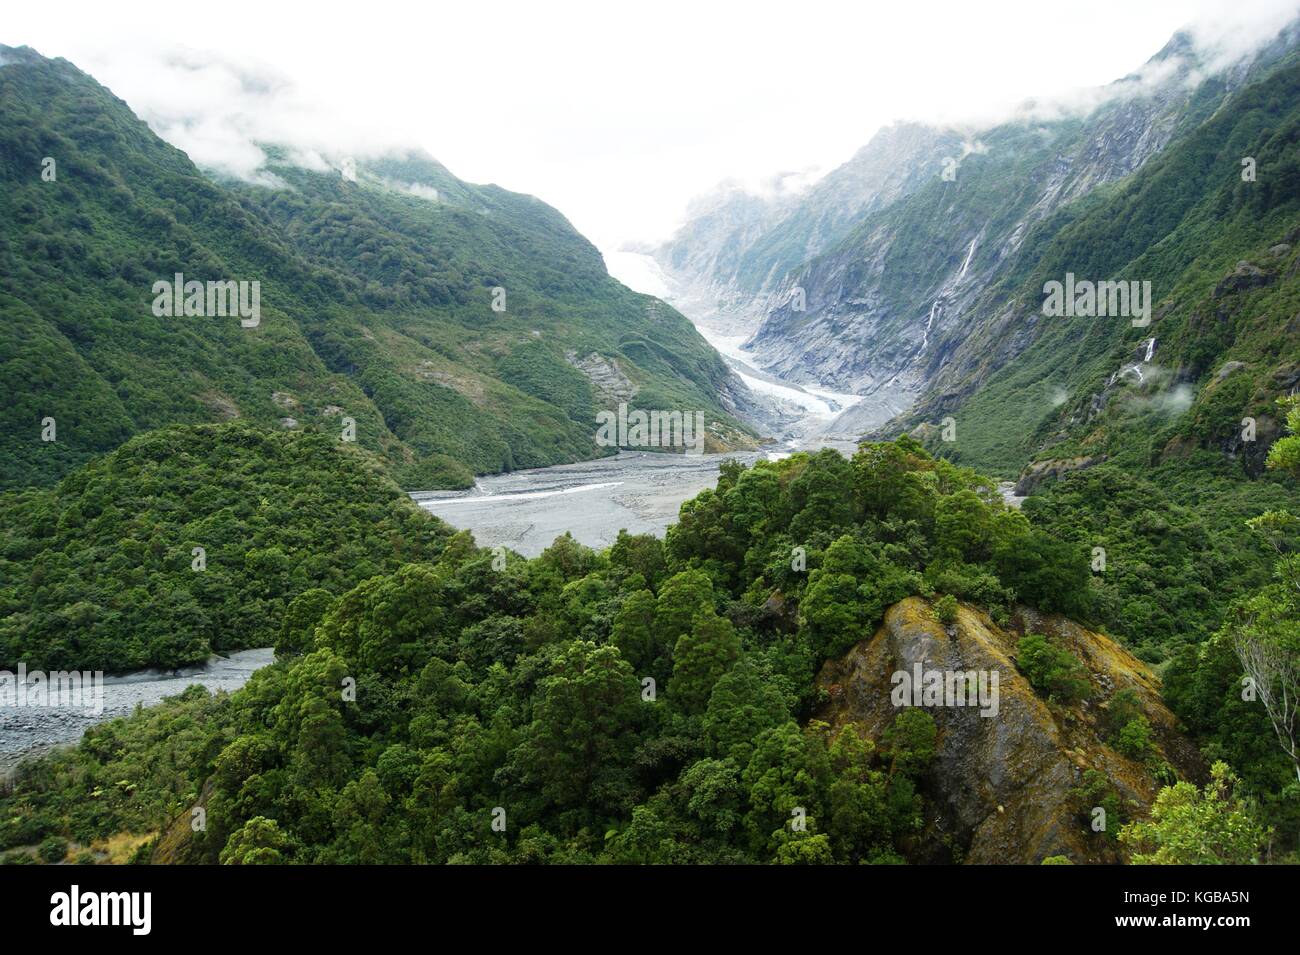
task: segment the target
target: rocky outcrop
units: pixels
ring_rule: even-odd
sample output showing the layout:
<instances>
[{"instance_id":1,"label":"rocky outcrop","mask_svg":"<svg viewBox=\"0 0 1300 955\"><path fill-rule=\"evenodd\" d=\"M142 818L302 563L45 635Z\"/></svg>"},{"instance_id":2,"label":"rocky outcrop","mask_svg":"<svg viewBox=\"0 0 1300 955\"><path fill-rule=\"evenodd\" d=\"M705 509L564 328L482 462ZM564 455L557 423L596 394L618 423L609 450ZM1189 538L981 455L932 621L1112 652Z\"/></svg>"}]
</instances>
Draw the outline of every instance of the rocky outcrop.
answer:
<instances>
[{"instance_id":1,"label":"rocky outcrop","mask_svg":"<svg viewBox=\"0 0 1300 955\"><path fill-rule=\"evenodd\" d=\"M1014 487L1014 494L1018 496L1026 496L1031 494L1044 482L1057 480L1068 473L1089 468L1101 463L1106 459L1104 455L1098 456L1079 456L1070 458L1043 460L1030 463L1021 474Z\"/></svg>"},{"instance_id":2,"label":"rocky outcrop","mask_svg":"<svg viewBox=\"0 0 1300 955\"><path fill-rule=\"evenodd\" d=\"M595 352L591 353L584 357L579 357L576 351L567 351L565 355L566 361L584 374L601 400L607 402L627 401L637 393L638 388L624 373L615 359L609 359Z\"/></svg>"},{"instance_id":3,"label":"rocky outcrop","mask_svg":"<svg viewBox=\"0 0 1300 955\"><path fill-rule=\"evenodd\" d=\"M828 700L813 715L835 727L853 722L878 741L899 712L891 697L893 674L915 668L999 674L996 715L983 715L977 706L928 706L938 728L937 754L923 785L931 807L924 829L908 852L913 861L1036 864L1049 856L1063 855L1078 863L1122 862L1122 850L1113 836L1117 821L1109 818L1106 833L1092 831L1092 808L1078 791L1088 770L1102 772L1133 814L1147 811L1160 786L1146 765L1124 756L1109 745L1105 704L1122 688L1132 688L1151 727L1159 756L1182 778L1202 780L1206 768L1196 748L1179 732L1174 715L1160 702L1158 681L1148 668L1109 638L1065 619L1022 609L1005 629L978 610L962 604L954 623L946 627L936 621L926 600L911 597L891 607L876 634L824 665L816 681ZM1043 700L1015 667L1016 643L1026 632L1043 633L1068 649L1085 665L1093 692L1090 701L1061 707Z\"/></svg>"},{"instance_id":4,"label":"rocky outcrop","mask_svg":"<svg viewBox=\"0 0 1300 955\"><path fill-rule=\"evenodd\" d=\"M1232 272L1221 280L1216 286L1213 292L1213 298L1217 299L1227 295L1265 286L1275 281L1276 276L1268 273L1248 261L1239 261Z\"/></svg>"},{"instance_id":5,"label":"rocky outcrop","mask_svg":"<svg viewBox=\"0 0 1300 955\"><path fill-rule=\"evenodd\" d=\"M204 818L214 787L214 781L210 778L204 783L198 799L193 806L185 809L175 816L160 832L153 846L149 861L155 865L197 864L203 861L196 834L205 827L196 828L196 818ZM196 817L195 810L202 810L202 815Z\"/></svg>"}]
</instances>

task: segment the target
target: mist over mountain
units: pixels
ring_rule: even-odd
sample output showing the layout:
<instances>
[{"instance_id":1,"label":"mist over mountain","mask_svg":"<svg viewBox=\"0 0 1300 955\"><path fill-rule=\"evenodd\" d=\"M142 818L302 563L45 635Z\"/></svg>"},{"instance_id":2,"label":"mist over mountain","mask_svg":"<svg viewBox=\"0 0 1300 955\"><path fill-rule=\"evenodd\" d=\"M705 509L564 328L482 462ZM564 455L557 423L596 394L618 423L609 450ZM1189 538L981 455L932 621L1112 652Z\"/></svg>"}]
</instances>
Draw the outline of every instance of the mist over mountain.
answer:
<instances>
[{"instance_id":1,"label":"mist over mountain","mask_svg":"<svg viewBox=\"0 0 1300 955\"><path fill-rule=\"evenodd\" d=\"M1198 44L1181 32L1136 73L1068 103L1026 102L1012 120L988 127L938 128L908 122L883 129L849 161L797 197L765 198L730 189L655 252L686 310L746 336L753 364L779 376L865 396L832 427L846 434L874 429L949 385L956 367L969 363L962 343L978 343L980 364L987 369L989 342L971 327L988 322L1003 303L980 298L1024 263L1038 256L1044 224L1058 211L1126 177L1215 114L1238 90L1268 74L1290 56L1298 40L1295 22L1250 50ZM1002 323L996 361L1007 361L1035 334L1033 321Z\"/></svg>"},{"instance_id":2,"label":"mist over mountain","mask_svg":"<svg viewBox=\"0 0 1300 955\"><path fill-rule=\"evenodd\" d=\"M192 54L161 42L137 62L104 40L95 56L130 88L125 101L70 60L0 45L0 785L0 863L204 865L1237 865L1300 863L1300 128L1300 17L1270 1L1228 33L1199 22L1113 84L980 108L940 121L899 113L826 174L799 160L757 179L742 161L666 242L632 244L607 257L561 210L529 194L462 179L415 140L432 128L409 117L413 75L430 115L515 116L486 142L518 163L549 148L602 171L579 207L637 208L608 194L610 181L632 191L694 150L707 166L753 114L796 147L827 141L789 103L787 86L820 90L851 130L858 113L838 71L798 73L779 56L826 19L742 17L705 36L717 11L695 11L679 47L646 49L667 20L631 33L533 10L489 23L457 8L421 18L430 57L478 43L481 69L537 79L500 87L412 65L412 28L368 9L283 40L284 60L331 68L375 94L371 116L306 97L289 74L238 53ZM1050 14L1029 3L999 21L959 4L873 13L882 38L934 38L933 91L964 82L940 53L991 39L1000 51ZM1059 917L1061 883L1030 877L1053 904L1000 881L990 890ZM1063 72L1089 45L1064 32L1078 17L1052 20ZM221 681L172 692L231 651L246 651ZM854 42L847 13L813 53L827 59ZM1069 896L1068 918L1113 908ZM722 44L715 61L687 63L691 51ZM95 713L68 689L101 693Z\"/></svg>"},{"instance_id":3,"label":"mist over mountain","mask_svg":"<svg viewBox=\"0 0 1300 955\"><path fill-rule=\"evenodd\" d=\"M0 485L49 483L89 456L113 448L132 434L167 423L247 419L273 428L342 431L344 417L355 421L356 441L385 455L413 487L466 486L474 474L574 461L611 453L593 442L597 411L635 396L649 407L701 410L716 420L711 439L720 447L747 444L752 433L731 414L750 400L745 390L679 312L610 279L599 252L556 211L529 196L464 183L427 155L408 151L363 161L344 156L335 164L266 143L252 180L204 174L181 152L163 142L119 99L71 64L6 46L0 80L6 110L0 143L0 175L3 179L0 297L12 318L0 382L18 400L5 404ZM258 282L264 314L254 328L233 319L155 314L155 282L185 280ZM47 417L57 422L59 440L35 447L26 438Z\"/></svg>"}]
</instances>

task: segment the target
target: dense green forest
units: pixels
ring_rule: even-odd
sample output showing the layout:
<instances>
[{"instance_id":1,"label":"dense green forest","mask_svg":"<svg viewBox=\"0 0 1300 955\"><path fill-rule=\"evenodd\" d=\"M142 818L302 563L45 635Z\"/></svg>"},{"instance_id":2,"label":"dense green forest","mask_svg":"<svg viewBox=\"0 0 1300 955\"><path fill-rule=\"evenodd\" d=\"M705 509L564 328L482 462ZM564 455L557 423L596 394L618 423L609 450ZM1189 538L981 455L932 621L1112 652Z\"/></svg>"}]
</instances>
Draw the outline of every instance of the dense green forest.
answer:
<instances>
[{"instance_id":1,"label":"dense green forest","mask_svg":"<svg viewBox=\"0 0 1300 955\"><path fill-rule=\"evenodd\" d=\"M904 600L957 646L959 626L1016 635L1006 662L1059 729L1096 731L1107 760L1078 779L1078 813L1104 806L1118 824L1088 836L1129 862L1294 862L1300 859L1300 731L1294 706L1300 650L1300 67L1288 60L1214 111L1195 100L1180 135L1129 178L1103 187L1038 224L981 302L968 347L989 360L900 424L909 434L752 465L723 462L716 486L687 501L663 539L624 532L603 552L561 536L537 559L487 550L412 504L400 487L467 487L474 474L592 458L595 412L613 403L708 412L711 451L750 443L724 362L674 309L613 282L598 252L544 202L460 179L418 152L356 163L356 176L309 170L271 144L263 184L213 180L158 138L108 91L64 61L6 48L0 78L0 386L10 398L0 416L0 667L125 670L199 663L215 652L274 645L277 660L230 696L193 688L159 706L95 726L78 745L24 764L0 790L0 851L4 860L250 863L896 863L962 859L934 762L948 726L921 707L899 707L882 733L826 717L834 695L821 677L869 640ZM1153 281L1153 322L1043 320L1038 288L1066 273ZM149 311L152 282L173 275L261 280L263 320L165 319ZM963 179L978 213L1053 148L1026 126L992 142L1026 163ZM893 253L919 262L942 246L944 188L932 183L887 216L920 215ZM1102 678L1059 632L1083 627L1099 653L1134 653L1131 686ZM1032 491L1019 510L1004 502L997 480L1020 475ZM1013 319L1024 332L1013 361L1000 341ZM916 275L895 270L885 286L897 298ZM951 411L957 440L941 439L933 421ZM57 157L57 178L42 178L42 158ZM1242 155L1256 161L1258 178L1240 176Z\"/></svg>"},{"instance_id":2,"label":"dense green forest","mask_svg":"<svg viewBox=\"0 0 1300 955\"><path fill-rule=\"evenodd\" d=\"M425 516L366 451L328 435L261 431L243 423L179 427L155 430L80 468L55 487L0 494L0 667L118 671L202 663L212 652L273 645L290 600L313 586L341 593L375 574L394 571L401 563L436 558L449 532Z\"/></svg>"},{"instance_id":3,"label":"dense green forest","mask_svg":"<svg viewBox=\"0 0 1300 955\"><path fill-rule=\"evenodd\" d=\"M587 459L611 452L594 444L595 413L625 399L642 408L698 410L710 416L710 445L720 449L748 444L753 433L722 407L737 386L721 359L675 309L610 279L599 252L558 213L532 197L462 183L429 157L414 153L357 164L356 176L295 168L271 145L261 185L214 181L150 131L121 100L69 63L6 47L0 82L0 306L0 386L9 397L0 413L0 488L50 485L74 467L140 433L169 424L246 420L263 427L339 433L351 417L359 444L384 455L404 487L468 487L473 475ZM179 274L197 281L258 281L262 314L257 327L242 327L238 318L154 316L152 284ZM56 423L56 440L40 440L47 417ZM609 370L599 378L582 371L595 365Z\"/></svg>"},{"instance_id":4,"label":"dense green forest","mask_svg":"<svg viewBox=\"0 0 1300 955\"><path fill-rule=\"evenodd\" d=\"M724 464L717 486L686 503L664 540L626 534L600 554L563 537L533 561L476 548L464 532L447 539L437 520L413 514L406 536L439 544L348 589L304 588L279 617L277 661L228 698L193 689L163 706L93 728L80 745L21 769L15 790L0 800L0 846L84 846L125 833L140 833L138 860L226 862L901 862L926 816L935 723L922 708L902 708L884 738L866 738L851 723L835 730L809 716L822 700L812 680L820 665L870 635L890 605L910 595L967 603L1004 618L1019 601L1089 619L1099 608L1085 547L1059 539L1004 504L989 479L940 459L908 438L865 446L850 460L830 450L752 466ZM1040 639L1022 643L1019 665L1044 695L1068 703L1078 662ZM1279 815L1274 845L1295 846L1295 820ZM357 455L334 454L333 465L348 474L366 465ZM193 806L204 808L207 828L194 833L188 819ZM787 826L793 808L807 812L806 829ZM1140 834L1148 849L1163 838L1158 827Z\"/></svg>"},{"instance_id":5,"label":"dense green forest","mask_svg":"<svg viewBox=\"0 0 1300 955\"><path fill-rule=\"evenodd\" d=\"M887 743L805 724L816 667L872 630L889 603L939 589L1004 611L1015 592L1046 607L1070 609L1087 599L1086 563L1078 552L1033 529L976 474L930 458L913 442L866 447L851 462L832 450L752 467L725 465L717 487L689 502L665 540L623 534L611 550L598 554L564 537L536 560L511 557L500 569L462 533L435 553L344 590L304 589L280 617L280 660L227 700L192 692L165 707L94 729L78 748L31 768L0 812L7 847L52 837L79 840L158 828L202 795L212 824L183 854L208 861L596 861L900 861L899 844L924 812L916 784L934 733L920 709L906 712ZM804 806L816 824L796 839L781 825L794 805ZM496 806L509 806L507 836L494 835L489 817ZM800 613L764 612L773 591ZM793 547L806 548L806 570L794 570ZM429 517L427 537L438 540L439 524Z\"/></svg>"}]
</instances>

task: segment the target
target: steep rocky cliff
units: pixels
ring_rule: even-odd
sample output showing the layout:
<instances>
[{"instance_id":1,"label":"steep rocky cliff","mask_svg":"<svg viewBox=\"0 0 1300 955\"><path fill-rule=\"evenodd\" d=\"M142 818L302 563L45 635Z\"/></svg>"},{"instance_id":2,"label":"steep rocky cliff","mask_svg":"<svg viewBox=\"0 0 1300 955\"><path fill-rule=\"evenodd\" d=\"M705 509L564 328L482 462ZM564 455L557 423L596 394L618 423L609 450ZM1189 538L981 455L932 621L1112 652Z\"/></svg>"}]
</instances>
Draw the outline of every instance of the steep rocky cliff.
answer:
<instances>
[{"instance_id":1,"label":"steep rocky cliff","mask_svg":"<svg viewBox=\"0 0 1300 955\"><path fill-rule=\"evenodd\" d=\"M1086 208L1224 109L1238 90L1270 74L1296 46L1297 28L1293 23L1271 45L1229 65L1209 58L1180 33L1139 71L1095 92L1092 111L1067 113L1031 101L1013 120L987 128L937 129L907 124L881 132L855 159L802 197L786 197L765 215L751 204L742 228L715 229L721 219L691 221L658 256L681 291L682 306L698 319L720 309L749 334L754 363L784 378L866 396L835 423L835 431L870 431L918 403L929 413L946 404L945 413L1033 344L1040 333L1031 310L1040 302L1013 300L1055 236L1070 220L1062 211ZM837 216L825 214L827 199L841 203ZM741 208L738 194L728 208Z\"/></svg>"},{"instance_id":2,"label":"steep rocky cliff","mask_svg":"<svg viewBox=\"0 0 1300 955\"><path fill-rule=\"evenodd\" d=\"M759 195L735 183L726 183L691 206L686 224L653 254L675 285L673 300L694 317L752 332L767 312L780 306L788 292L787 274L842 239L867 215L908 195L941 170L943 156L961 154L961 134L912 123L900 123L882 129L849 160L803 191L781 179L767 193Z\"/></svg>"},{"instance_id":3,"label":"steep rocky cliff","mask_svg":"<svg viewBox=\"0 0 1300 955\"><path fill-rule=\"evenodd\" d=\"M1123 819L1146 813L1161 783L1151 767L1166 765L1162 775L1201 780L1206 768L1198 752L1178 729L1175 718L1160 700L1157 677L1142 663L1108 637L1061 618L1022 608L1004 628L979 611L963 604L952 625L939 624L925 600L910 597L891 607L877 632L822 668L817 680L828 700L814 716L836 726L855 722L879 740L900 712L891 699L894 673L925 670L998 673L997 714L983 715L977 706L927 706L937 725L936 757L925 782L932 811L909 854L913 861L1035 864L1050 856L1065 855L1077 864L1122 862L1121 848L1114 838ZM1017 641L1026 633L1043 634L1074 654L1086 667L1090 697L1064 706L1041 697L1016 666ZM1124 755L1111 744L1111 703L1123 689L1131 690L1151 730L1156 753L1142 762ZM1102 774L1113 792L1105 832L1093 831L1098 790L1085 791L1090 770Z\"/></svg>"}]
</instances>

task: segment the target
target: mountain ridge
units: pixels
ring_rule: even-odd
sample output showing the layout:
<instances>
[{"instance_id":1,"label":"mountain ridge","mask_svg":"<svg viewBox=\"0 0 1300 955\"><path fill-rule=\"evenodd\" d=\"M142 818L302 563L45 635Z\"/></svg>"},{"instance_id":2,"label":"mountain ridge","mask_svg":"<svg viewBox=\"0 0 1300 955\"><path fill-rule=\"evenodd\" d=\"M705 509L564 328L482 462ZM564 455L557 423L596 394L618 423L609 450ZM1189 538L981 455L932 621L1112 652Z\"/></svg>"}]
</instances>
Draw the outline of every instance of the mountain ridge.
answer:
<instances>
[{"instance_id":1,"label":"mountain ridge","mask_svg":"<svg viewBox=\"0 0 1300 955\"><path fill-rule=\"evenodd\" d=\"M285 188L213 179L147 128L120 99L70 63L5 46L0 91L7 108L0 130L0 306L18 329L0 351L0 387L19 397L4 413L0 452L0 487L52 483L82 462L153 426L243 418L269 428L343 430L345 417L354 420L356 440L385 457L407 487L467 486L475 473L577 461L613 452L595 444L596 411L610 399L567 355L595 356L634 382L646 407L702 410L711 418L713 447L752 446L755 433L735 416L752 398L713 350L674 308L623 287L609 276L599 252L556 211L532 197L463 183L430 157L410 154L358 164L347 172L296 167L272 147L270 172ZM180 272L188 278L259 281L264 315L255 329L219 319L161 319L148 311L152 284ZM32 440L47 417L57 422L55 441ZM43 158L53 159L53 178L43 178Z\"/></svg>"}]
</instances>

